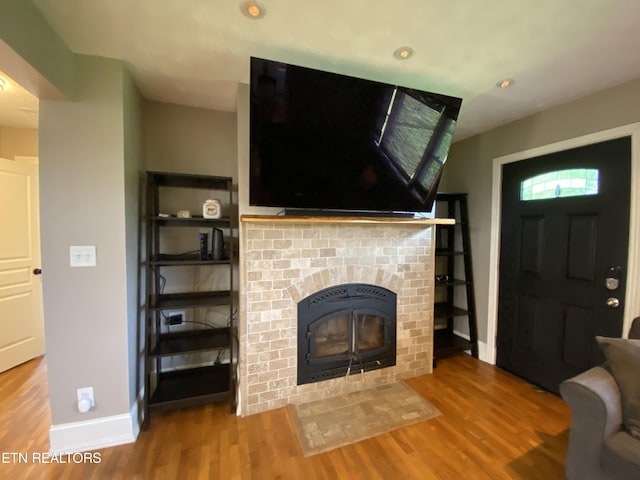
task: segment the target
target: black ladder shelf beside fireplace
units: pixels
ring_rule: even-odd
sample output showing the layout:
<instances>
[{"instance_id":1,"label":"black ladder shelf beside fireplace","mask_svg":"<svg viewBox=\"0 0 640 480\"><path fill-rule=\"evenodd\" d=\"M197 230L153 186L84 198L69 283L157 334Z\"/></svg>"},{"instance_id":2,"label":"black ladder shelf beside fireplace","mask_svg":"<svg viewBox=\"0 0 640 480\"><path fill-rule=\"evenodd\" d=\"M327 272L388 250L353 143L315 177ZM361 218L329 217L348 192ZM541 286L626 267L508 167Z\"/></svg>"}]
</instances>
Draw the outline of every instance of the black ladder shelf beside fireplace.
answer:
<instances>
[{"instance_id":1,"label":"black ladder shelf beside fireplace","mask_svg":"<svg viewBox=\"0 0 640 480\"><path fill-rule=\"evenodd\" d=\"M476 307L474 292L467 198L467 193L438 193L436 199L436 217L455 218L455 225L438 225L436 233L436 266L434 320L434 363L439 359L470 350L473 357L478 358Z\"/></svg>"},{"instance_id":2,"label":"black ladder shelf beside fireplace","mask_svg":"<svg viewBox=\"0 0 640 480\"><path fill-rule=\"evenodd\" d=\"M234 211L232 178L159 172L146 172L146 293L145 358L144 429L149 426L149 412L223 401L229 402L231 411L235 409L235 374L237 358L233 343L237 335L234 317L233 277L234 253L233 243L235 226L230 214ZM196 285L196 275L202 271L210 276L204 288ZM204 217L204 206L213 195L222 197ZM210 314L219 316L217 324L207 321ZM177 210L183 207L192 208L189 212Z\"/></svg>"}]
</instances>

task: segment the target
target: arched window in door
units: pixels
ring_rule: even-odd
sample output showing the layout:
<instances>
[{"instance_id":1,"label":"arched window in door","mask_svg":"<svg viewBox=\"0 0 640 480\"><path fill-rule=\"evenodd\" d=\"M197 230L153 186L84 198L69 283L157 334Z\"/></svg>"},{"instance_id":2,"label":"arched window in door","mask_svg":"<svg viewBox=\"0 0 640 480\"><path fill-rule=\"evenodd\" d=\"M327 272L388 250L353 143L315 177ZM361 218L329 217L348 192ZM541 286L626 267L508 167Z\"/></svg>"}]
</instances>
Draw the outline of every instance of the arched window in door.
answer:
<instances>
[{"instance_id":1,"label":"arched window in door","mask_svg":"<svg viewBox=\"0 0 640 480\"><path fill-rule=\"evenodd\" d=\"M593 169L581 168L579 169L572 169L558 170L542 174L523 180L520 187L520 200L527 201L579 196L596 195L599 193L599 169Z\"/></svg>"}]
</instances>

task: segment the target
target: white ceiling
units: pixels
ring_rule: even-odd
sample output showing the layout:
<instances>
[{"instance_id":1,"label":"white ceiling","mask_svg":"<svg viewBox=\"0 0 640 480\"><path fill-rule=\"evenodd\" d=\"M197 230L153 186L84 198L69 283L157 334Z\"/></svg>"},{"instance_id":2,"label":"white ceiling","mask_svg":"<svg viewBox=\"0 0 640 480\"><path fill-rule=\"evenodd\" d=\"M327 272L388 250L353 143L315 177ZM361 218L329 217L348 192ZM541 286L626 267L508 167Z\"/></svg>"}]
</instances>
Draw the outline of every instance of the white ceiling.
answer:
<instances>
[{"instance_id":1,"label":"white ceiling","mask_svg":"<svg viewBox=\"0 0 640 480\"><path fill-rule=\"evenodd\" d=\"M263 19L253 20L242 15L239 0L32 0L73 52L126 60L143 95L148 99L220 110L235 111L238 83L249 83L249 56L257 56L462 97L463 105L456 136L458 140L581 96L640 77L640 0L412 0L376 1L368 0L324 0L314 3L303 0L261 0L267 11ZM410 60L400 61L392 56L394 49L408 44L416 52ZM497 89L495 83L506 77L516 79L509 89Z\"/></svg>"}]
</instances>

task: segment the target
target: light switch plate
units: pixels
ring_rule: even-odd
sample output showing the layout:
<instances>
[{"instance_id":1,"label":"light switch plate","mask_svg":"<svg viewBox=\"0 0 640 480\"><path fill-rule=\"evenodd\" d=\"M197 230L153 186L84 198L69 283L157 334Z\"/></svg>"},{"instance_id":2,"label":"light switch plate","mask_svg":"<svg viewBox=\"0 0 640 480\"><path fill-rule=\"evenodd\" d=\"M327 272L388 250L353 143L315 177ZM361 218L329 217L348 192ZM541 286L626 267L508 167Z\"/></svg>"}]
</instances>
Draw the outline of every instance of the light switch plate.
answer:
<instances>
[{"instance_id":1,"label":"light switch plate","mask_svg":"<svg viewBox=\"0 0 640 480\"><path fill-rule=\"evenodd\" d=\"M70 267L92 267L96 266L96 246L70 246Z\"/></svg>"}]
</instances>

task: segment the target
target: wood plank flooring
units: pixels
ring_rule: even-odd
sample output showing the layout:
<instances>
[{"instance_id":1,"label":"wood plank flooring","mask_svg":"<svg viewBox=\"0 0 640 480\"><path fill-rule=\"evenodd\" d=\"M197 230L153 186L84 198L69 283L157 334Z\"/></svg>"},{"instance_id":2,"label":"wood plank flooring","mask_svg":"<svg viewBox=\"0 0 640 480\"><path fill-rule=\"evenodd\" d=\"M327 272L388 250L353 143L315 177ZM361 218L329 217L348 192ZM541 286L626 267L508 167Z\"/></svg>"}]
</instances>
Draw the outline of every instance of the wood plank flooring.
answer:
<instances>
[{"instance_id":1,"label":"wood plank flooring","mask_svg":"<svg viewBox=\"0 0 640 480\"><path fill-rule=\"evenodd\" d=\"M230 415L225 405L206 406L152 415L150 429L142 433L134 444L100 450L100 464L40 464L13 462L6 452L26 453L47 452L50 417L47 400L46 363L42 357L0 374L0 456L0 478L25 479L234 479L259 480L284 479L363 479L436 479L440 480L483 479L563 479L571 411L559 397L538 391L529 384L499 369L464 355L440 360L433 374L412 379L406 382L443 412L442 416L329 452L307 458L303 458L286 408L243 418Z\"/></svg>"}]
</instances>

